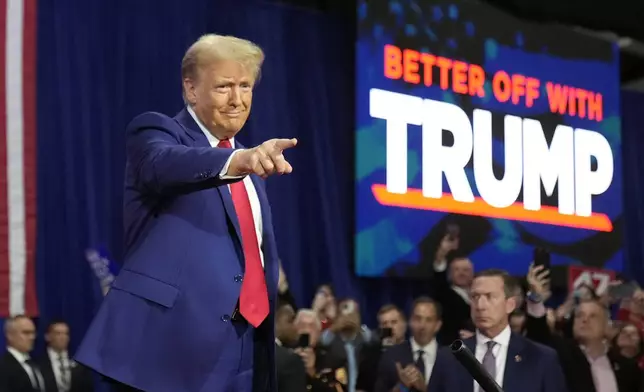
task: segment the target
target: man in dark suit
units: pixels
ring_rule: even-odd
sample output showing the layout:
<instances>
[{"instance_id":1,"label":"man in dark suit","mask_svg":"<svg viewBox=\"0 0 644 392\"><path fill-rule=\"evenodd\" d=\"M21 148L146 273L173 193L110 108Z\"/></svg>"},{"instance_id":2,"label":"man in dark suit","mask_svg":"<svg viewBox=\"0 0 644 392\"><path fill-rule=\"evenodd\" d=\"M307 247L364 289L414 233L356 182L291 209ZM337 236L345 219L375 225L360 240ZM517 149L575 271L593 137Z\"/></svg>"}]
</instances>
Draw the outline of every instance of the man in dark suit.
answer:
<instances>
[{"instance_id":1,"label":"man in dark suit","mask_svg":"<svg viewBox=\"0 0 644 392\"><path fill-rule=\"evenodd\" d=\"M476 335L464 341L465 345L471 350L487 371L506 392L567 392L564 376L556 352L548 347L533 342L520 335L511 332L508 322L508 316L515 309L514 286L512 279L506 272L499 270L488 270L480 273L475 277L470 292L472 307L472 316L476 329ZM430 380L429 389L433 392L483 392L461 364L453 356L450 359L436 364L433 375Z\"/></svg>"},{"instance_id":2,"label":"man in dark suit","mask_svg":"<svg viewBox=\"0 0 644 392\"><path fill-rule=\"evenodd\" d=\"M454 340L467 338L472 336L474 327L471 320L469 291L474 273L473 264L466 255L457 251L459 239L447 234L442 240L436 254L434 264L434 296L440 303L444 310L443 325L437 337L440 344L447 345L451 344Z\"/></svg>"},{"instance_id":3,"label":"man in dark suit","mask_svg":"<svg viewBox=\"0 0 644 392\"><path fill-rule=\"evenodd\" d=\"M383 354L378 367L378 374L375 386L375 392L390 392L394 388L411 390L417 392L428 391L427 386L432 374L436 362L445 360L443 356L452 356L447 350L439 348L435 337L441 326L441 309L438 303L428 297L420 297L414 301L409 322L412 337L408 341L396 345L390 348Z\"/></svg>"},{"instance_id":4,"label":"man in dark suit","mask_svg":"<svg viewBox=\"0 0 644 392\"><path fill-rule=\"evenodd\" d=\"M66 322L58 320L50 323L45 334L45 340L47 343L47 348L45 354L37 360L44 379L45 387L46 392L91 392L94 390L93 381L91 373L88 369L72 360L69 355L68 348L70 337L70 332L69 327Z\"/></svg>"},{"instance_id":5,"label":"man in dark suit","mask_svg":"<svg viewBox=\"0 0 644 392\"><path fill-rule=\"evenodd\" d=\"M119 383L120 389L134 388L154 392L247 391L275 391L275 343L273 314L278 282L278 260L271 215L263 179L269 175L290 173L293 169L283 156L283 150L296 146L296 139L271 139L254 148L245 149L234 139L249 117L254 87L264 58L262 50L252 42L229 36L206 35L189 47L182 62L183 94L187 107L174 118L150 112L138 116L127 126L126 147L127 155L124 216L126 237L124 265L103 302L76 354L77 360Z\"/></svg>"},{"instance_id":6,"label":"man in dark suit","mask_svg":"<svg viewBox=\"0 0 644 392\"><path fill-rule=\"evenodd\" d=\"M570 392L601 392L605 391L628 392L640 392L644 390L642 383L642 373L635 361L622 356L615 350L609 347L606 341L610 318L609 311L597 299L590 299L580 303L574 311L574 317L572 321L572 338L563 337L551 332L546 319L546 309L543 302L550 297L548 271L544 271L542 266L531 266L527 278L530 290L527 303L526 333L528 338L550 346L556 350L561 360Z\"/></svg>"},{"instance_id":7,"label":"man in dark suit","mask_svg":"<svg viewBox=\"0 0 644 392\"><path fill-rule=\"evenodd\" d=\"M36 335L36 331L35 326L31 319L25 316L15 316L5 321L4 330L7 344L7 348L4 354L0 359L0 391L13 392L45 392L44 381L43 377L36 363L31 359L30 354L33 348Z\"/></svg>"}]
</instances>

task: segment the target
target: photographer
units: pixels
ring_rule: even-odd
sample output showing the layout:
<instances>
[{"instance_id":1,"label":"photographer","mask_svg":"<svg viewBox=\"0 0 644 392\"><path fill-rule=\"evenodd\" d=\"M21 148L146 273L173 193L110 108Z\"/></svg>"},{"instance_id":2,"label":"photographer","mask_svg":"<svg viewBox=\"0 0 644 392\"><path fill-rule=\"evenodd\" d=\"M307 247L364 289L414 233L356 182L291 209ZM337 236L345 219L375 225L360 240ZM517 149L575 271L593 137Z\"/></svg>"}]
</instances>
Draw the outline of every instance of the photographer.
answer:
<instances>
[{"instance_id":1,"label":"photographer","mask_svg":"<svg viewBox=\"0 0 644 392\"><path fill-rule=\"evenodd\" d=\"M386 350L405 341L407 326L404 313L396 305L388 304L380 308L377 316L379 329L376 337L368 344L363 347L356 386L356 390L361 391L373 391L378 374L378 367L381 357Z\"/></svg>"},{"instance_id":2,"label":"photographer","mask_svg":"<svg viewBox=\"0 0 644 392\"><path fill-rule=\"evenodd\" d=\"M359 305L354 299L346 299L339 302L338 307L339 312L331 327L323 332L321 339L322 344L333 358L340 360L347 370L347 389L351 392L356 391L359 367L362 351L364 347L372 344L372 340L375 336L366 326L362 326Z\"/></svg>"},{"instance_id":3,"label":"photographer","mask_svg":"<svg viewBox=\"0 0 644 392\"><path fill-rule=\"evenodd\" d=\"M294 325L298 336L298 342L294 351L301 359L304 364L307 380L307 390L315 392L341 392L345 390L344 386L347 382L347 373L342 363L341 359L334 358L325 348L319 345L321 330L321 323L316 312L310 309L301 309L297 314Z\"/></svg>"}]
</instances>

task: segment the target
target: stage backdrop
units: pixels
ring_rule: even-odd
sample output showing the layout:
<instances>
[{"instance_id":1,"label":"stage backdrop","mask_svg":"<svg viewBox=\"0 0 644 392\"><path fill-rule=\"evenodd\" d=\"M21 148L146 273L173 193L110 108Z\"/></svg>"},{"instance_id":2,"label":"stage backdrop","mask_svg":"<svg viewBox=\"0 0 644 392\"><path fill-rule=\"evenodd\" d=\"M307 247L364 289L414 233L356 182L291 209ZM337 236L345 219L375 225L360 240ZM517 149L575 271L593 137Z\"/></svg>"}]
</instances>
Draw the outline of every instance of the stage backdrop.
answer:
<instances>
[{"instance_id":1,"label":"stage backdrop","mask_svg":"<svg viewBox=\"0 0 644 392\"><path fill-rule=\"evenodd\" d=\"M425 277L431 274L431 264L443 237L471 257L477 270L495 267L523 276L537 246L551 251L553 265L574 264L621 271L623 266L622 173L619 90L619 53L616 46L560 27L530 24L479 2L465 0L416 2L412 0L359 2L358 10L358 32L356 71L356 199L355 268L360 276L398 276Z\"/></svg>"}]
</instances>

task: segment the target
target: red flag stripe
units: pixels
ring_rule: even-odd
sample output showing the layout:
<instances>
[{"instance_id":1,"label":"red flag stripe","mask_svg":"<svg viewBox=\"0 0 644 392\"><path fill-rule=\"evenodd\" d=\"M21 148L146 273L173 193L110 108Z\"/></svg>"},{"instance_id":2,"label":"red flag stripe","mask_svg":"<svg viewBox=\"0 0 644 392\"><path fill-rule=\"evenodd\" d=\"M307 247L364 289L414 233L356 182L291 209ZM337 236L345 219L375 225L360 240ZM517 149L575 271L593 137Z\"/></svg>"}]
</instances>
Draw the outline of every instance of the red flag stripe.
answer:
<instances>
[{"instance_id":1,"label":"red flag stripe","mask_svg":"<svg viewBox=\"0 0 644 392\"><path fill-rule=\"evenodd\" d=\"M24 0L23 52L23 111L24 131L23 147L25 198L25 225L26 249L25 313L32 317L38 316L38 308L35 273L36 257L36 220L37 204L36 169L37 162L36 127L37 123L36 102L36 93L37 77L36 64L37 42L37 0Z\"/></svg>"},{"instance_id":2,"label":"red flag stripe","mask_svg":"<svg viewBox=\"0 0 644 392\"><path fill-rule=\"evenodd\" d=\"M6 141L7 119L7 100L6 79L7 69L6 65L7 53L7 28L0 29L0 317L4 317L8 316L10 312L9 296L10 286L10 274L8 240L8 218L7 195L7 171L5 170L7 166ZM8 0L0 0L0 26L7 26L7 14Z\"/></svg>"}]
</instances>

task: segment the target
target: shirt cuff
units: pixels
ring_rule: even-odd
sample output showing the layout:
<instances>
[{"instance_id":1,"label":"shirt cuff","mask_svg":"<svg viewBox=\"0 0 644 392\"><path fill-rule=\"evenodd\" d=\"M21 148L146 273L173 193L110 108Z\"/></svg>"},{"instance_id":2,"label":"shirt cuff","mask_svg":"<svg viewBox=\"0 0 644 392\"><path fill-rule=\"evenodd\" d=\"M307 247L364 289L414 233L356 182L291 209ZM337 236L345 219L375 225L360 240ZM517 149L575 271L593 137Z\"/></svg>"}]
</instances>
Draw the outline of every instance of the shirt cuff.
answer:
<instances>
[{"instance_id":1,"label":"shirt cuff","mask_svg":"<svg viewBox=\"0 0 644 392\"><path fill-rule=\"evenodd\" d=\"M527 302L526 306L527 314L535 318L540 318L545 316L547 311L545 306L542 302L536 303L531 302L529 301L525 301Z\"/></svg>"},{"instance_id":2,"label":"shirt cuff","mask_svg":"<svg viewBox=\"0 0 644 392\"><path fill-rule=\"evenodd\" d=\"M220 179L226 180L231 179L240 179L244 177L246 176L233 176L227 175L228 169L232 159L234 155L240 151L242 150L234 150L229 157L221 171L219 175Z\"/></svg>"},{"instance_id":3,"label":"shirt cuff","mask_svg":"<svg viewBox=\"0 0 644 392\"><path fill-rule=\"evenodd\" d=\"M447 268L447 261L445 260L443 260L437 263L434 263L434 271L437 272L444 272Z\"/></svg>"}]
</instances>

